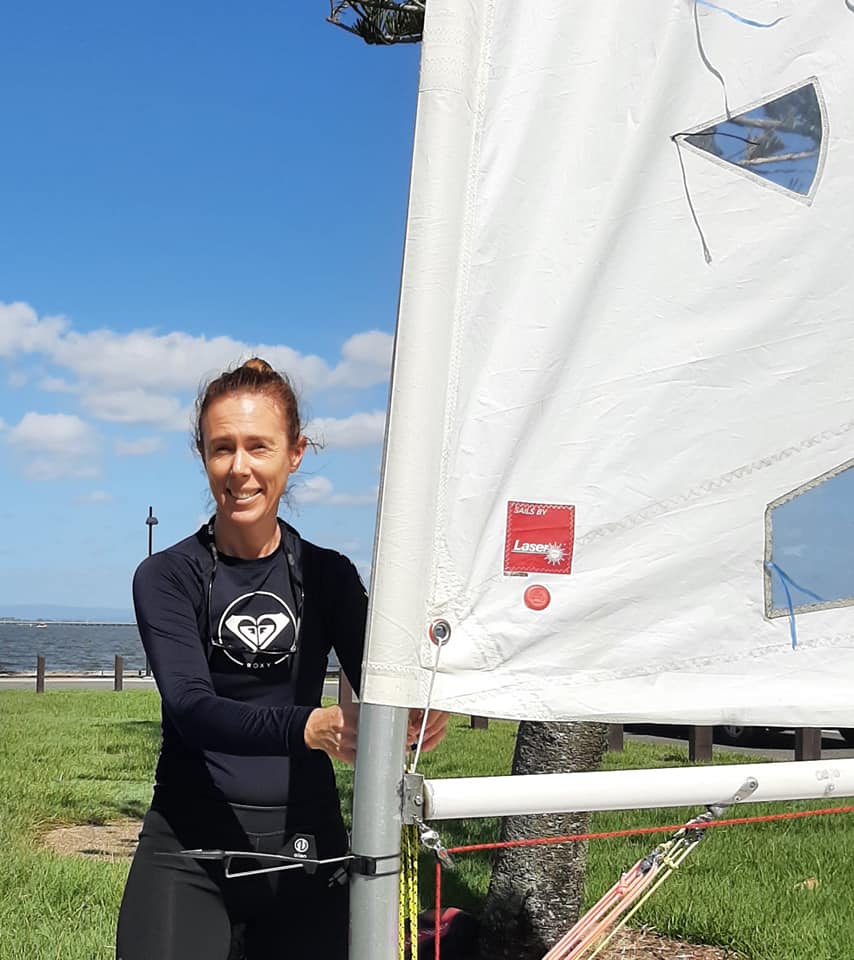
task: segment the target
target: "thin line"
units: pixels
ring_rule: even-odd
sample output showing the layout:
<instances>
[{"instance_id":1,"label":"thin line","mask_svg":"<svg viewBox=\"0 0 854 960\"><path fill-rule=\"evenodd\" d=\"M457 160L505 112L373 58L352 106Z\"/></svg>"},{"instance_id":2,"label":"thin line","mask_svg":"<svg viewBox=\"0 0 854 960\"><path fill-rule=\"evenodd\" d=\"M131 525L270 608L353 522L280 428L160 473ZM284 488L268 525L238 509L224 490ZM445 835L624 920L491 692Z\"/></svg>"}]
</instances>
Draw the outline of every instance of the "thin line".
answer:
<instances>
[{"instance_id":1,"label":"thin line","mask_svg":"<svg viewBox=\"0 0 854 960\"><path fill-rule=\"evenodd\" d=\"M811 597L819 603L825 603L824 599L807 588L803 587L786 574L774 561L766 561L766 567L774 572L776 572L784 590L789 611L790 625L790 632L792 648L796 649L798 645L794 606L788 584L790 584L800 591Z\"/></svg>"},{"instance_id":2,"label":"thin line","mask_svg":"<svg viewBox=\"0 0 854 960\"><path fill-rule=\"evenodd\" d=\"M696 1L709 8L722 13L743 24L750 26L764 29L774 27L786 18L781 16L769 23L765 23L746 18L726 8L711 2L711 0L698 0ZM853 0L846 0L846 5L854 12Z\"/></svg>"},{"instance_id":3,"label":"thin line","mask_svg":"<svg viewBox=\"0 0 854 960\"><path fill-rule=\"evenodd\" d=\"M536 838L452 847L448 848L448 853L453 854L508 848L616 838L674 832L686 829L690 825L684 824L645 827L606 832L573 834L554 837ZM854 805L840 807L795 811L759 816L723 819L710 821L698 827L692 825L690 829L707 829L737 825L772 822L818 816L854 813Z\"/></svg>"},{"instance_id":4,"label":"thin line","mask_svg":"<svg viewBox=\"0 0 854 960\"><path fill-rule=\"evenodd\" d=\"M684 134L676 134L671 138L676 147L679 161L686 198L692 218L698 233L701 240L705 262L711 265L712 257L694 207L690 194L687 176L681 151L680 137L685 136Z\"/></svg>"},{"instance_id":5,"label":"thin line","mask_svg":"<svg viewBox=\"0 0 854 960\"><path fill-rule=\"evenodd\" d=\"M428 690L425 707L420 729L415 753L410 772L415 774L422 748L432 697L434 685L438 669L442 643L436 643L436 653Z\"/></svg>"},{"instance_id":6,"label":"thin line","mask_svg":"<svg viewBox=\"0 0 854 960\"><path fill-rule=\"evenodd\" d=\"M796 627L794 609L790 591L784 577L780 577L786 597L789 610L790 633L792 649L797 649L797 631Z\"/></svg>"},{"instance_id":7,"label":"thin line","mask_svg":"<svg viewBox=\"0 0 854 960\"><path fill-rule=\"evenodd\" d=\"M779 565L772 561L767 564L778 573L781 579L789 583L801 592L806 594L818 602L823 603L827 602L824 598L807 588L797 582L780 568Z\"/></svg>"},{"instance_id":8,"label":"thin line","mask_svg":"<svg viewBox=\"0 0 854 960\"><path fill-rule=\"evenodd\" d=\"M700 26L699 15L699 4L705 0L694 0L693 11L698 48L702 61L707 68L719 81L723 90L725 111L727 119L731 118L731 113L728 100L726 84L723 76L714 66L708 58L704 48Z\"/></svg>"}]
</instances>

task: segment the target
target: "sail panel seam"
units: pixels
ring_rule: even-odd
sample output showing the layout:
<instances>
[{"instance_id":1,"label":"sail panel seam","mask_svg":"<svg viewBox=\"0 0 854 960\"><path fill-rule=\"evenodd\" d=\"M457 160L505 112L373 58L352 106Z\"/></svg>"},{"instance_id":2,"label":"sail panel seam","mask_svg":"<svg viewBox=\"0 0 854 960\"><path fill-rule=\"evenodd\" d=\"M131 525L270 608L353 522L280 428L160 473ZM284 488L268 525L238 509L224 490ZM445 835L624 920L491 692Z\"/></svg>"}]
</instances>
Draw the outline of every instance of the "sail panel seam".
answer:
<instances>
[{"instance_id":1,"label":"sail panel seam","mask_svg":"<svg viewBox=\"0 0 854 960\"><path fill-rule=\"evenodd\" d=\"M675 510L700 500L709 494L771 467L778 465L807 450L839 438L854 430L854 421L850 421L837 427L826 430L807 438L799 443L757 460L743 465L691 488L687 491L653 503L641 510L622 519L597 526L577 538L576 545L585 546L614 534L626 531Z\"/></svg>"},{"instance_id":2,"label":"sail panel seam","mask_svg":"<svg viewBox=\"0 0 854 960\"><path fill-rule=\"evenodd\" d=\"M450 566L450 551L444 537L440 532L445 530L448 515L447 498L447 484L450 450L447 440L456 413L459 385L465 310L469 293L472 241L478 201L479 161L483 138L489 80L492 66L491 53L495 14L495 0L486 0L484 22L478 70L475 80L476 116L473 126L468 168L470 172L468 179L461 235L459 267L452 325L451 347L449 352L444 423L445 444L440 461L436 507L434 558L442 557L445 565ZM438 586L440 564L434 561L431 576L429 604L433 605Z\"/></svg>"}]
</instances>

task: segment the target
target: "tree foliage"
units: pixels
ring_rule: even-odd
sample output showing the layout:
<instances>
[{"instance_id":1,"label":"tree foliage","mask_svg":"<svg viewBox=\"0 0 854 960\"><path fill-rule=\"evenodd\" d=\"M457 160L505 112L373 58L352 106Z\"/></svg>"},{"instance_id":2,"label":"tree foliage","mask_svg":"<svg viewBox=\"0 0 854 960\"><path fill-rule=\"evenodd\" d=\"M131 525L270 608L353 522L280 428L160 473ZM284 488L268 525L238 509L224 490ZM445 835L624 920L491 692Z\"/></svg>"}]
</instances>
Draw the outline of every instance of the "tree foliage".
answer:
<instances>
[{"instance_id":1,"label":"tree foliage","mask_svg":"<svg viewBox=\"0 0 854 960\"><path fill-rule=\"evenodd\" d=\"M423 33L425 5L426 0L358 0L330 0L330 12L327 21L359 37L366 43L374 45L390 45L404 43L417 43L421 41Z\"/></svg>"}]
</instances>

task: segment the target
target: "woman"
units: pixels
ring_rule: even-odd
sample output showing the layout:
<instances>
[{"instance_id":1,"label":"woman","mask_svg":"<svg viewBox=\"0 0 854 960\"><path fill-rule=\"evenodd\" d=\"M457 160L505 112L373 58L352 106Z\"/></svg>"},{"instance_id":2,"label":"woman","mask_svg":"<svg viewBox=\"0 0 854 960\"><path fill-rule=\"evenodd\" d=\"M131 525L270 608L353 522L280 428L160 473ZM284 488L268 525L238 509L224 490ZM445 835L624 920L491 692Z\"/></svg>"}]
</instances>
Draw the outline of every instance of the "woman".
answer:
<instances>
[{"instance_id":1,"label":"woman","mask_svg":"<svg viewBox=\"0 0 854 960\"><path fill-rule=\"evenodd\" d=\"M141 563L133 582L137 622L162 698L162 742L153 796L129 875L118 922L118 960L255 960L347 957L347 878L328 866L311 875L299 869L252 877L225 878L222 862L174 855L195 848L278 853L295 832L315 836L319 859L343 855L348 849L330 757L352 762L355 756L356 710L319 706L329 651L333 647L348 679L358 690L367 597L354 566L343 556L310 543L277 517L278 503L307 449L291 384L257 357L213 380L197 400L195 440L216 506L215 517L192 536ZM430 714L423 748L433 747L444 735L447 715ZM410 714L410 739L415 735L421 716ZM247 857L241 869L257 868L260 862Z\"/></svg>"}]
</instances>

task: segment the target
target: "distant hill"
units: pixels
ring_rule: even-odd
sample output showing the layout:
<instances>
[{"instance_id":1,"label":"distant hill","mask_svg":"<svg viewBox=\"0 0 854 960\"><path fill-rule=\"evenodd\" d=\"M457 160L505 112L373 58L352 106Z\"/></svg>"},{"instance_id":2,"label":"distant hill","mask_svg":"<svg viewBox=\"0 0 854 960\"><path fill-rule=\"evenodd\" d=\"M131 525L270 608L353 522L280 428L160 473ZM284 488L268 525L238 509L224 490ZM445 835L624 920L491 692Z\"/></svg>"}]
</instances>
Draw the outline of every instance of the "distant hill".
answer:
<instances>
[{"instance_id":1,"label":"distant hill","mask_svg":"<svg viewBox=\"0 0 854 960\"><path fill-rule=\"evenodd\" d=\"M0 619L38 620L42 621L57 620L101 621L102 622L133 623L135 619L131 610L125 608L85 607L50 604L0 604Z\"/></svg>"}]
</instances>

